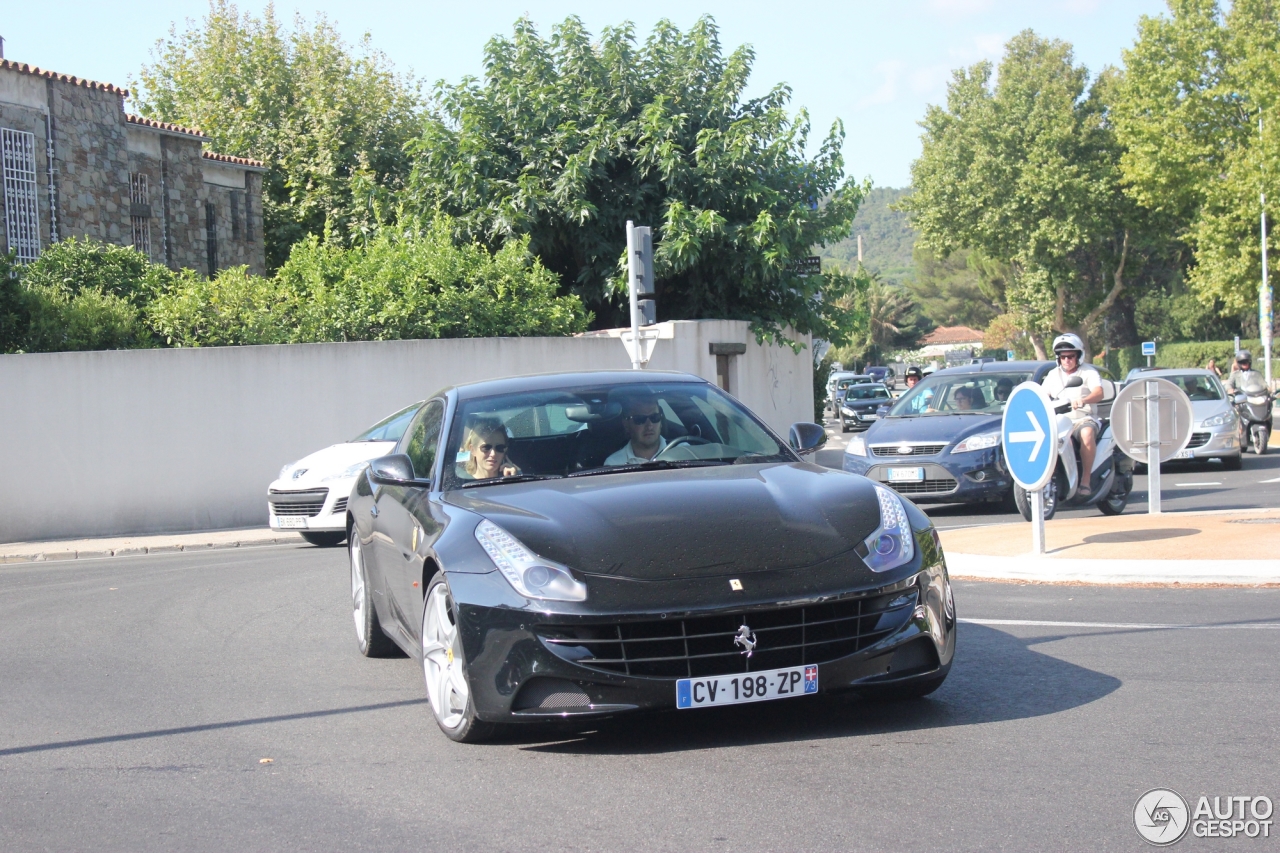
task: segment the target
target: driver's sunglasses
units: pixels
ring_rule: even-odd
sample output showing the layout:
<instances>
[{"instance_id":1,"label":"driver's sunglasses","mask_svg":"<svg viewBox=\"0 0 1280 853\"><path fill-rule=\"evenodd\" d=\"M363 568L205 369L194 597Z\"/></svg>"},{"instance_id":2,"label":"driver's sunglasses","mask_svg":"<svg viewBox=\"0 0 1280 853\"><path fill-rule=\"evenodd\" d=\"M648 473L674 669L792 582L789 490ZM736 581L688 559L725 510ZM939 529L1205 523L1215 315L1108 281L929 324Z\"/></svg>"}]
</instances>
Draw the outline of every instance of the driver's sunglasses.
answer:
<instances>
[{"instance_id":1,"label":"driver's sunglasses","mask_svg":"<svg viewBox=\"0 0 1280 853\"><path fill-rule=\"evenodd\" d=\"M664 415L660 412L647 415L630 415L629 420L633 423L638 425L646 423L658 424L662 422Z\"/></svg>"},{"instance_id":2,"label":"driver's sunglasses","mask_svg":"<svg viewBox=\"0 0 1280 853\"><path fill-rule=\"evenodd\" d=\"M1056 358L1060 361L1067 359L1078 361L1080 357L1078 353L1073 351L1059 353Z\"/></svg>"},{"instance_id":3,"label":"driver's sunglasses","mask_svg":"<svg viewBox=\"0 0 1280 853\"><path fill-rule=\"evenodd\" d=\"M481 444L478 448L481 455L487 455L491 453L505 454L508 448L508 444L500 444L496 445L486 444Z\"/></svg>"}]
</instances>

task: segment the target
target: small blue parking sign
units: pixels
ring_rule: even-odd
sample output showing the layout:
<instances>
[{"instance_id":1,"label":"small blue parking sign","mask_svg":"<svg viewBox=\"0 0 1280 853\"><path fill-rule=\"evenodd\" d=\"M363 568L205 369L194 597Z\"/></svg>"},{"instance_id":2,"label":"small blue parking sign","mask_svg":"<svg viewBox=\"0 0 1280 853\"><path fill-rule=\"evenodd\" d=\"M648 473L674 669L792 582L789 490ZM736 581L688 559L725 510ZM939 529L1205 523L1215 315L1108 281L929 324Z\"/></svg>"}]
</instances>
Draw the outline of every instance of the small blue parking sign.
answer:
<instances>
[{"instance_id":1,"label":"small blue parking sign","mask_svg":"<svg viewBox=\"0 0 1280 853\"><path fill-rule=\"evenodd\" d=\"M1141 347L1141 354L1144 356L1154 356L1156 353L1156 343L1152 340L1147 342L1142 342Z\"/></svg>"},{"instance_id":2,"label":"small blue parking sign","mask_svg":"<svg viewBox=\"0 0 1280 853\"><path fill-rule=\"evenodd\" d=\"M1041 386L1034 382L1024 382L1013 389L1005 408L1002 424L1002 441L1009 470L1015 481L1027 491L1037 491L1047 484L1053 473L1057 462L1056 419L1051 402Z\"/></svg>"}]
</instances>

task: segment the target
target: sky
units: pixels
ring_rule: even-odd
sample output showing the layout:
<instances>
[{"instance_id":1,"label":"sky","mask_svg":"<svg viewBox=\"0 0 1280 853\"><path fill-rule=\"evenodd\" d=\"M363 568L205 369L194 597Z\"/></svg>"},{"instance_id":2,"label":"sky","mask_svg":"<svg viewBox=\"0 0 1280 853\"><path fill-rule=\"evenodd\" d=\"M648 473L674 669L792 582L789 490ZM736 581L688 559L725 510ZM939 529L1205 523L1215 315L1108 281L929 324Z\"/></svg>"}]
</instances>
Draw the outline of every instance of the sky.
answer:
<instances>
[{"instance_id":1,"label":"sky","mask_svg":"<svg viewBox=\"0 0 1280 853\"><path fill-rule=\"evenodd\" d=\"M449 2L393 0L281 0L275 4L279 17L326 15L352 43L366 33L397 67L429 82L481 74L484 43L495 34L510 34L512 23L522 15L532 19L544 35L567 16L578 15L592 33L630 19L642 37L663 17L685 30L704 13L718 22L724 52L749 43L757 53L749 95L761 94L783 81L793 88L792 108L807 107L813 122L812 150L837 118L844 121L846 173L857 179L870 178L876 186L900 187L910 184L910 165L920 152L919 123L928 104L943 104L952 71L985 59L998 61L1005 42L1023 28L1073 44L1076 58L1093 73L1122 60L1122 52L1134 42L1140 16L1166 13L1163 0L922 0L821 2L649 0L648 4L543 0ZM5 58L124 87L150 59L155 42L167 35L172 24L201 18L209 6L202 0L131 0L127 5L61 0L53 5L14 2L0 16ZM258 14L266 5L259 0L241 0L240 9Z\"/></svg>"}]
</instances>

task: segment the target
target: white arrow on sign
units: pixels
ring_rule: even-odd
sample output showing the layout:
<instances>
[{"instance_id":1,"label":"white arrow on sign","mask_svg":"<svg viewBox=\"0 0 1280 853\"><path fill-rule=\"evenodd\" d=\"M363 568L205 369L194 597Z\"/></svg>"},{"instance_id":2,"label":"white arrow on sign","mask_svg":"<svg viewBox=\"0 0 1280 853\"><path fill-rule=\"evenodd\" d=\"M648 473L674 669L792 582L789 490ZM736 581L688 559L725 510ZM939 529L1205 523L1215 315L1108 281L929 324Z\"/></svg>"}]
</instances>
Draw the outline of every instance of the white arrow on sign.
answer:
<instances>
[{"instance_id":1,"label":"white arrow on sign","mask_svg":"<svg viewBox=\"0 0 1280 853\"><path fill-rule=\"evenodd\" d=\"M1009 439L1010 443L1019 443L1034 442L1029 458L1030 463L1036 461L1039 451L1043 445L1046 433L1040 425L1033 412L1027 412L1027 416L1031 423L1033 429L1029 431L1009 432Z\"/></svg>"}]
</instances>

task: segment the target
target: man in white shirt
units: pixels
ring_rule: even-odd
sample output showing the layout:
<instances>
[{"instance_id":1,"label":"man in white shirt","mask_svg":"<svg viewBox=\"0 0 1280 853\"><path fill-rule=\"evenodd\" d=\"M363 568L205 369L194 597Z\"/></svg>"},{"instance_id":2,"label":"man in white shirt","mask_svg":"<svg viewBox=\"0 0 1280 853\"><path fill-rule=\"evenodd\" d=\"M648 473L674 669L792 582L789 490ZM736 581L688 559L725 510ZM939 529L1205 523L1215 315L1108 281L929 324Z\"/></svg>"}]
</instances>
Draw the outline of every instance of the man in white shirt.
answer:
<instances>
[{"instance_id":1,"label":"man in white shirt","mask_svg":"<svg viewBox=\"0 0 1280 853\"><path fill-rule=\"evenodd\" d=\"M615 466L644 463L650 461L668 445L661 433L661 428L664 417L657 401L650 397L639 397L628 400L624 412L623 425L629 437L628 443L607 458L604 464L608 466Z\"/></svg>"},{"instance_id":2,"label":"man in white shirt","mask_svg":"<svg viewBox=\"0 0 1280 853\"><path fill-rule=\"evenodd\" d=\"M1096 451L1096 439L1099 427L1096 404L1104 397L1100 373L1090 365L1083 364L1084 344L1078 336L1068 333L1054 339L1053 350L1059 365L1046 374L1041 384L1050 397L1073 402L1069 416L1074 423L1073 432L1079 440L1082 470L1077 495L1091 496L1091 473ZM1066 382L1073 376L1079 375L1084 384L1073 388L1066 388Z\"/></svg>"}]
</instances>

